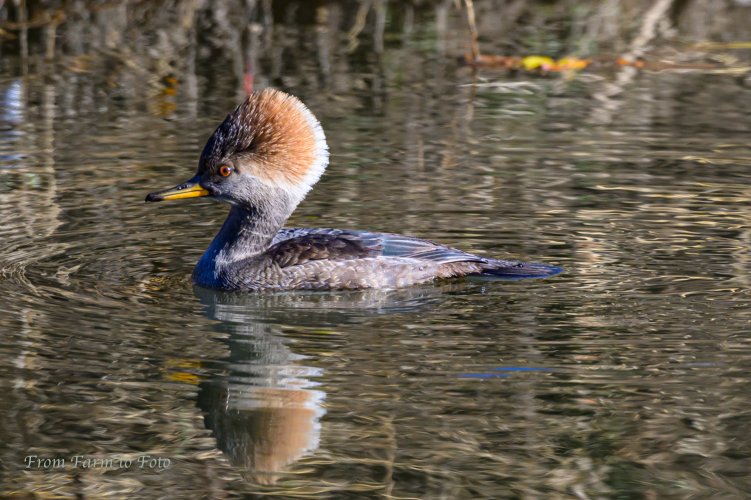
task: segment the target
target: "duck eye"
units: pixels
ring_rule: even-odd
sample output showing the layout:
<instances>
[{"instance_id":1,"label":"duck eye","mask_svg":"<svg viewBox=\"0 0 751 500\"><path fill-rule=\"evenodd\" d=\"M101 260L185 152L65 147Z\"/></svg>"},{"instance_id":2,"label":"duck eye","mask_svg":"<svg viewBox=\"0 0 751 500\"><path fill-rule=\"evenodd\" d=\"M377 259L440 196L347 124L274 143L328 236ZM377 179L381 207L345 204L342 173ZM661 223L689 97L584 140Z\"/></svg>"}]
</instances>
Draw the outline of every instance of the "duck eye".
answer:
<instances>
[{"instance_id":1,"label":"duck eye","mask_svg":"<svg viewBox=\"0 0 751 500\"><path fill-rule=\"evenodd\" d=\"M227 165L223 165L219 167L218 173L223 177L228 177L233 171L232 167L231 167Z\"/></svg>"}]
</instances>

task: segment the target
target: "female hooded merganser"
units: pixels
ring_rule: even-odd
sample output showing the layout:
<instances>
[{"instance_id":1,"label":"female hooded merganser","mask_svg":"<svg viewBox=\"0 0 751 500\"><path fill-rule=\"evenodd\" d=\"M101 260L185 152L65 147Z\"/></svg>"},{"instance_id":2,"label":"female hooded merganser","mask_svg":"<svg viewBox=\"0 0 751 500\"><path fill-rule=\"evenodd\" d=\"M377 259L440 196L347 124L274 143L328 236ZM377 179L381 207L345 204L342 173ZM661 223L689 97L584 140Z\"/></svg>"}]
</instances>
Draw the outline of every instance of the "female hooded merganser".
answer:
<instances>
[{"instance_id":1,"label":"female hooded merganser","mask_svg":"<svg viewBox=\"0 0 751 500\"><path fill-rule=\"evenodd\" d=\"M321 125L303 103L296 98L274 89L266 89L252 94L229 115L209 139L201 155L196 176L173 188L148 194L146 202L208 196L231 204L230 212L222 227L194 269L193 280L198 286L229 290L321 290L401 287L441 278L471 275L487 275L511 278L545 277L560 273L559 267L482 257L425 240L393 234L353 230L297 228L281 228L325 170L329 157L328 148Z\"/></svg>"}]
</instances>

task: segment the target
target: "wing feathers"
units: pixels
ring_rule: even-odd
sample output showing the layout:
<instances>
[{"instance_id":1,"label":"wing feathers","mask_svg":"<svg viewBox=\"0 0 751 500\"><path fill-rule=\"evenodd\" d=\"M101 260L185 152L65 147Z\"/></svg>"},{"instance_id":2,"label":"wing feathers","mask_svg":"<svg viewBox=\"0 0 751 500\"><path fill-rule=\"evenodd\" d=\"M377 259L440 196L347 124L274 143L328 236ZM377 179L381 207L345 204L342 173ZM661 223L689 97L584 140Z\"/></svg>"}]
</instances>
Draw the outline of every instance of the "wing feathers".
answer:
<instances>
[{"instance_id":1,"label":"wing feathers","mask_svg":"<svg viewBox=\"0 0 751 500\"><path fill-rule=\"evenodd\" d=\"M281 242L287 242L286 251L290 251L297 245L308 246L310 238L323 244L336 245L338 240L345 240L351 243L351 247L347 247L349 251L333 252L339 258L358 258L356 248L369 250L361 256L374 256L409 258L428 261L439 264L443 264L455 262L474 262L485 263L487 259L435 243L431 241L401 235L386 233L375 233L364 231L349 231L333 229L313 229L292 228L281 230L274 239L278 246ZM322 248L320 259L327 258L337 258L326 254ZM316 260L311 254L307 253L309 260Z\"/></svg>"},{"instance_id":2,"label":"wing feathers","mask_svg":"<svg viewBox=\"0 0 751 500\"><path fill-rule=\"evenodd\" d=\"M377 256L381 249L375 245L368 245L368 242L347 235L313 234L294 237L284 240L271 247L265 254L277 265L282 268L294 266L317 260L345 260Z\"/></svg>"}]
</instances>

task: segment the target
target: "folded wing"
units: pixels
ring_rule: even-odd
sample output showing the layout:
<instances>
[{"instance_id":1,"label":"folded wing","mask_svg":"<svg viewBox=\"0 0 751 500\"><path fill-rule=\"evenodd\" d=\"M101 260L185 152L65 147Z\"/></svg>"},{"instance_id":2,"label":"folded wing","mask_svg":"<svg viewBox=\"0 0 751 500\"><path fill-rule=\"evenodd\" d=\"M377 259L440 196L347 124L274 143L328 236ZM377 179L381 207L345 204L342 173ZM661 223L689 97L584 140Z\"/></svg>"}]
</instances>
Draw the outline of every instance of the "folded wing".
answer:
<instances>
[{"instance_id":1,"label":"folded wing","mask_svg":"<svg viewBox=\"0 0 751 500\"><path fill-rule=\"evenodd\" d=\"M326 259L346 259L370 257L389 257L415 259L440 264L456 262L468 262L487 263L488 259L430 241L396 234L332 229L315 229L291 228L280 231L275 238L274 245L269 251L278 257L278 265L294 265L313 260Z\"/></svg>"}]
</instances>

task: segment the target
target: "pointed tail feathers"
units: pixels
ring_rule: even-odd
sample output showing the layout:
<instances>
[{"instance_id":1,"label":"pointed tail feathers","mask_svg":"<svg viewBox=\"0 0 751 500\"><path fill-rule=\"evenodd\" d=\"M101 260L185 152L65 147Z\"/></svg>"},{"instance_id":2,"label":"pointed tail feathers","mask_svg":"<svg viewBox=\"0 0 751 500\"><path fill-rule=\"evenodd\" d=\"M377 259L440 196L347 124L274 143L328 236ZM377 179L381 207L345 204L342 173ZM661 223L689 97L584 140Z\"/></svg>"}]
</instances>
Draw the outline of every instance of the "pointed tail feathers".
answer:
<instances>
[{"instance_id":1,"label":"pointed tail feathers","mask_svg":"<svg viewBox=\"0 0 751 500\"><path fill-rule=\"evenodd\" d=\"M481 276L509 279L539 278L553 276L562 272L564 268L538 263L529 263L518 261L488 259L486 266L484 266Z\"/></svg>"}]
</instances>

